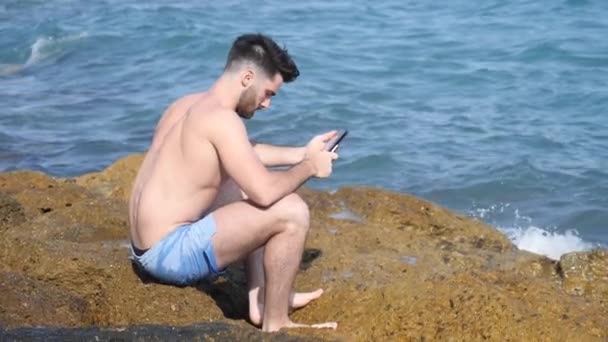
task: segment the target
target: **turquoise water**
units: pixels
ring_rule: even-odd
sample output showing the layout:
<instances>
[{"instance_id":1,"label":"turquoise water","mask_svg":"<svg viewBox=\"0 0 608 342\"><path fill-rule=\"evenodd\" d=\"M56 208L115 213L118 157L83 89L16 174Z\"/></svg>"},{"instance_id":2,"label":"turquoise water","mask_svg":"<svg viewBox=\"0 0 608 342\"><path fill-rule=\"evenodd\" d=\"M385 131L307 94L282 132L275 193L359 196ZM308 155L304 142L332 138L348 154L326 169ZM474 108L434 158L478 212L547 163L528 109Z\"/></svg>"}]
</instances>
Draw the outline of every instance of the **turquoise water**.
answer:
<instances>
[{"instance_id":1,"label":"turquoise water","mask_svg":"<svg viewBox=\"0 0 608 342\"><path fill-rule=\"evenodd\" d=\"M374 2L362 1L240 2L175 1L169 6L160 1L111 0L91 2L60 0L49 1L1 0L0 11L0 170L33 169L60 176L71 176L102 169L121 156L145 151L160 112L174 99L186 93L204 89L220 74L229 45L238 34L253 31L266 32L288 47L303 73L295 83L284 86L268 111L259 112L248 125L251 137L279 144L305 144L312 135L334 128L348 128L350 132L330 180L309 182L310 186L327 189L356 184L365 184L414 194L493 224L510 236L521 247L556 257L562 253L608 243L608 60L608 1L483 1L420 2L393 0Z\"/></svg>"}]
</instances>

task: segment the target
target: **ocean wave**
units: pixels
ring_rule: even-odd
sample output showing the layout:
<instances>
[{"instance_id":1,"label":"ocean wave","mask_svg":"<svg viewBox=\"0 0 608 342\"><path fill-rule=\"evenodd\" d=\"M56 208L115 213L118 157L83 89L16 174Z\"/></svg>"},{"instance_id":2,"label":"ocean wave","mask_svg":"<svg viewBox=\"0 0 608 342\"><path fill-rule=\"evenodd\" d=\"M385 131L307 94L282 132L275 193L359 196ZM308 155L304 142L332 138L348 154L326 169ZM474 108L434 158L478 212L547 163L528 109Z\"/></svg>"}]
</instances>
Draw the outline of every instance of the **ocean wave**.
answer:
<instances>
[{"instance_id":1,"label":"ocean wave","mask_svg":"<svg viewBox=\"0 0 608 342\"><path fill-rule=\"evenodd\" d=\"M40 37L32 44L30 56L24 64L24 68L41 62L47 60L56 60L67 52L65 48L65 45L83 38L88 37L88 33L84 32L82 33L57 38L52 36L48 37Z\"/></svg>"},{"instance_id":2,"label":"ocean wave","mask_svg":"<svg viewBox=\"0 0 608 342\"><path fill-rule=\"evenodd\" d=\"M0 64L0 75L8 75L17 74L30 67L46 63L53 63L66 55L70 50L69 45L73 43L89 36L87 32L84 32L76 34L61 37L47 36L38 37L30 47L30 53L25 63L21 64Z\"/></svg>"}]
</instances>

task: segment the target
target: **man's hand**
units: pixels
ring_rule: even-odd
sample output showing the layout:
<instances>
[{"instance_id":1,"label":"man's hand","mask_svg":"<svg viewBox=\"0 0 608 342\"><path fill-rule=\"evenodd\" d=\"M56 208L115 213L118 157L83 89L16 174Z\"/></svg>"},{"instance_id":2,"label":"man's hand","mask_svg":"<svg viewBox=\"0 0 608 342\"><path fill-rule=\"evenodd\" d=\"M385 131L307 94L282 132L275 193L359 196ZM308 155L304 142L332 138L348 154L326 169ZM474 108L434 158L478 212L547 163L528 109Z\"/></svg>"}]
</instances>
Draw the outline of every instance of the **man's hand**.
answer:
<instances>
[{"instance_id":1,"label":"man's hand","mask_svg":"<svg viewBox=\"0 0 608 342\"><path fill-rule=\"evenodd\" d=\"M314 171L314 177L321 178L326 178L332 173L332 162L339 157L336 153L327 151L326 146L327 142L329 141L337 135L337 131L332 131L315 136L306 146L304 161L310 163Z\"/></svg>"}]
</instances>

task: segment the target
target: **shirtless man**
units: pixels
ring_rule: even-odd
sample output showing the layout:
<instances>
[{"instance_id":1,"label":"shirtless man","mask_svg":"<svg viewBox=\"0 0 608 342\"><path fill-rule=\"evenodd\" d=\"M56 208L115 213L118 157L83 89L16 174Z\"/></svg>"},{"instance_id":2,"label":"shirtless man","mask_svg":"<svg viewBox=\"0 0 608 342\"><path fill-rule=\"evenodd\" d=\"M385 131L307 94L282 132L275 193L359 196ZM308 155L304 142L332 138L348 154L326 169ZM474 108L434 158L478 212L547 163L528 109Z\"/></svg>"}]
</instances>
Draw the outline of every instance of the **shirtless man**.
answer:
<instances>
[{"instance_id":1,"label":"shirtless man","mask_svg":"<svg viewBox=\"0 0 608 342\"><path fill-rule=\"evenodd\" d=\"M309 224L309 211L304 201L294 191L311 177L329 177L336 154L325 150L325 143L336 135L335 131L316 136L304 147L281 147L250 143L243 120L251 118L256 110L267 108L282 84L293 81L300 73L287 52L266 36L259 34L246 34L236 39L229 53L224 72L207 92L189 95L179 99L168 108L159 121L151 144L135 180L129 205L129 217L132 246L131 258L138 267L160 281L171 284L189 285L209 276L221 274L227 266L244 259L247 272L250 320L265 331L276 331L282 328L296 327L337 328L336 322L307 325L292 322L288 316L289 310L303 306L322 295L322 289L307 293L292 293L292 287L301 259ZM270 170L266 167L291 166L286 170Z\"/></svg>"}]
</instances>

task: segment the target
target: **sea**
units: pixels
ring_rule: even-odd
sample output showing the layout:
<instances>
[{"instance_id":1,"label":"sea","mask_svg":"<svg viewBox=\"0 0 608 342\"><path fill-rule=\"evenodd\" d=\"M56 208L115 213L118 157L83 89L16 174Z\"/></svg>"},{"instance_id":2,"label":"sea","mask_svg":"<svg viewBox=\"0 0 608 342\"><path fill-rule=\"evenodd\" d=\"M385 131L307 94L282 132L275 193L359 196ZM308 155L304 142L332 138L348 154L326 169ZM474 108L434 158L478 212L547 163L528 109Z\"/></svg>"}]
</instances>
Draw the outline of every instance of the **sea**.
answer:
<instances>
[{"instance_id":1,"label":"sea","mask_svg":"<svg viewBox=\"0 0 608 342\"><path fill-rule=\"evenodd\" d=\"M55 176L70 177L104 169L119 158L147 150L156 123L165 108L179 96L206 89L221 74L229 47L239 34L259 32L273 37L292 54L302 74L295 82L283 86L270 107L246 123L252 139L279 145L305 145L314 135L334 129L349 129L330 178L309 181L306 186L329 191L345 186L365 185L414 195L491 224L511 238L518 247L557 259L564 253L608 246L608 38L608 0L420 1L399 0L301 1L100 0L96 1L54 0L0 0L0 171L39 170Z\"/></svg>"}]
</instances>

